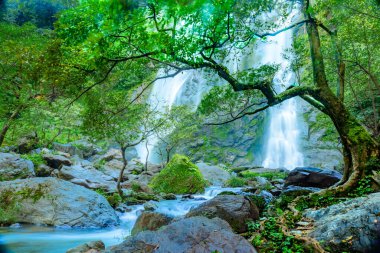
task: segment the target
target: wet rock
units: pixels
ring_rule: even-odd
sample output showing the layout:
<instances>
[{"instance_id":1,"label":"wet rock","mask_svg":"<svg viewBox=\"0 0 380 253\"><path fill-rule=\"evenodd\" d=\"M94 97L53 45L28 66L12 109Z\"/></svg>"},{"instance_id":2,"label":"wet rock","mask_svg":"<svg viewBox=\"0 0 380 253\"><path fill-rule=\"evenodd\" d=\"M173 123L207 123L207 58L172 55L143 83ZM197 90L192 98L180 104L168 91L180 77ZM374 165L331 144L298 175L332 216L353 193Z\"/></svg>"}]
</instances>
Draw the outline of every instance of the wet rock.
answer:
<instances>
[{"instance_id":1,"label":"wet rock","mask_svg":"<svg viewBox=\"0 0 380 253\"><path fill-rule=\"evenodd\" d=\"M318 210L307 210L304 214L305 217L315 220L314 229L309 235L322 242L323 246L331 249L330 252L380 252L380 193L374 193L367 196L353 199Z\"/></svg>"},{"instance_id":2,"label":"wet rock","mask_svg":"<svg viewBox=\"0 0 380 253\"><path fill-rule=\"evenodd\" d=\"M46 162L48 166L52 167L54 169L60 169L62 165L70 166L72 163L69 159L65 157L60 155L48 154L43 154L43 158Z\"/></svg>"},{"instance_id":3,"label":"wet rock","mask_svg":"<svg viewBox=\"0 0 380 253\"><path fill-rule=\"evenodd\" d=\"M210 219L203 217L193 217L174 222L164 227L157 231L147 231L141 232L134 236L127 238L123 243L109 248L106 252L110 253L125 252L164 253L196 252L199 253L222 252L235 253L256 253L255 249L247 240L240 236L233 233L230 226L224 221L218 218Z\"/></svg>"},{"instance_id":4,"label":"wet rock","mask_svg":"<svg viewBox=\"0 0 380 253\"><path fill-rule=\"evenodd\" d=\"M101 241L92 241L94 242L89 242L78 246L74 248L67 250L66 253L99 253L104 252L105 248L105 244Z\"/></svg>"},{"instance_id":5,"label":"wet rock","mask_svg":"<svg viewBox=\"0 0 380 253\"><path fill-rule=\"evenodd\" d=\"M214 198L208 201L203 203L197 207L190 210L186 217L203 216L210 218L218 217L228 222L235 231L239 233L243 233L247 231L246 222L259 219L259 211L257 207L247 198L242 196L236 195L219 195Z\"/></svg>"},{"instance_id":6,"label":"wet rock","mask_svg":"<svg viewBox=\"0 0 380 253\"><path fill-rule=\"evenodd\" d=\"M333 170L323 169L308 167L299 167L291 171L285 181L285 186L293 185L296 186L308 187L327 188L331 186L340 181L342 175L338 172Z\"/></svg>"},{"instance_id":7,"label":"wet rock","mask_svg":"<svg viewBox=\"0 0 380 253\"><path fill-rule=\"evenodd\" d=\"M169 194L164 194L162 197L163 199L168 200L176 200L177 199L176 195L172 193L167 193Z\"/></svg>"},{"instance_id":8,"label":"wet rock","mask_svg":"<svg viewBox=\"0 0 380 253\"><path fill-rule=\"evenodd\" d=\"M172 218L164 214L152 212L143 212L138 218L131 232L132 236L142 231L146 231L148 230L153 231L157 230L162 227L169 224L172 220Z\"/></svg>"},{"instance_id":9,"label":"wet rock","mask_svg":"<svg viewBox=\"0 0 380 253\"><path fill-rule=\"evenodd\" d=\"M205 163L198 163L196 164L203 175L204 179L208 181L213 185L220 186L224 185L226 181L228 181L231 177L230 173L218 166L212 166Z\"/></svg>"},{"instance_id":10,"label":"wet rock","mask_svg":"<svg viewBox=\"0 0 380 253\"><path fill-rule=\"evenodd\" d=\"M151 202L148 202L144 204L144 210L149 211L153 211L157 209L157 205L156 204Z\"/></svg>"},{"instance_id":11,"label":"wet rock","mask_svg":"<svg viewBox=\"0 0 380 253\"><path fill-rule=\"evenodd\" d=\"M0 192L5 192L9 191L13 194L18 191L28 192L28 195L14 195L19 197L15 199L20 207L15 218L15 222L37 224L43 224L57 226L84 227L101 227L114 226L119 224L119 220L115 212L104 197L81 186L76 185L66 181L54 178L33 178L3 182L0 183Z\"/></svg>"},{"instance_id":12,"label":"wet rock","mask_svg":"<svg viewBox=\"0 0 380 253\"><path fill-rule=\"evenodd\" d=\"M4 181L16 179L21 179L35 176L34 167L33 163L31 161L24 159L22 159L19 155L15 154L7 153L0 153L0 181Z\"/></svg>"}]
</instances>

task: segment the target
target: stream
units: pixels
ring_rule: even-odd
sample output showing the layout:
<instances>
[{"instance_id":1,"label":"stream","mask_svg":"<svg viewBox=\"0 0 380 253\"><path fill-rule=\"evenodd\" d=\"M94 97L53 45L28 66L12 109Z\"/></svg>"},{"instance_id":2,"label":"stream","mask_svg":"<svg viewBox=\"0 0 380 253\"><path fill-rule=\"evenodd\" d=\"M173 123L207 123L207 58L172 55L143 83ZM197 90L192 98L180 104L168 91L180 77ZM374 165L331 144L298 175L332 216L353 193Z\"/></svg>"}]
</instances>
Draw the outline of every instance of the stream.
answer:
<instances>
[{"instance_id":1,"label":"stream","mask_svg":"<svg viewBox=\"0 0 380 253\"><path fill-rule=\"evenodd\" d=\"M121 223L119 227L100 229L78 229L30 225L23 225L19 228L15 227L0 228L0 253L62 253L69 249L90 241L101 240L105 243L106 247L117 244L122 242L125 237L129 236L132 229L139 215L144 209L143 205L129 206L132 210L126 213L119 213ZM197 194L193 195L194 199L182 199L182 196L177 196L177 200L163 200L159 202L154 202L157 206L156 212L163 213L173 217L183 216L193 207L195 207L224 191L240 192L241 188L224 188L217 186L212 186L207 188L203 194Z\"/></svg>"}]
</instances>

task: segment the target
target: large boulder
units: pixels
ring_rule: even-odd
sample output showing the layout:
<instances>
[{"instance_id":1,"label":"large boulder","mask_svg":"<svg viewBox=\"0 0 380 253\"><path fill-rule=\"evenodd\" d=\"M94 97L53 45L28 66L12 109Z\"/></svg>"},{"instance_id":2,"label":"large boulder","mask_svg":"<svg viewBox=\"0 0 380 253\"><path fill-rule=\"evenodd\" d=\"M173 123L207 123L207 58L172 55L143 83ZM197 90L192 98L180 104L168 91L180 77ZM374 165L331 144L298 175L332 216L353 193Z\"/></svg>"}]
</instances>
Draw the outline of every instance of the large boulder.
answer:
<instances>
[{"instance_id":1,"label":"large boulder","mask_svg":"<svg viewBox=\"0 0 380 253\"><path fill-rule=\"evenodd\" d=\"M327 188L331 186L340 181L342 175L338 172L333 170L308 167L299 167L291 171L285 181L285 186L291 185L298 186L308 187Z\"/></svg>"},{"instance_id":2,"label":"large boulder","mask_svg":"<svg viewBox=\"0 0 380 253\"><path fill-rule=\"evenodd\" d=\"M205 163L197 163L196 165L202 173L203 177L213 185L219 186L223 186L227 180L228 181L231 177L231 174L224 170L218 166L215 166L209 165Z\"/></svg>"},{"instance_id":3,"label":"large boulder","mask_svg":"<svg viewBox=\"0 0 380 253\"><path fill-rule=\"evenodd\" d=\"M218 217L228 222L233 229L238 233L242 233L247 231L247 227L246 223L249 221L256 220L259 218L259 211L257 207L247 198L243 196L237 195L219 195L214 198L208 201L203 203L197 207L190 210L186 217L200 216L204 216L210 218Z\"/></svg>"},{"instance_id":4,"label":"large boulder","mask_svg":"<svg viewBox=\"0 0 380 253\"><path fill-rule=\"evenodd\" d=\"M157 230L163 226L168 225L172 220L172 218L164 214L152 212L143 212L138 218L131 232L132 236L142 231L144 231L148 230L153 231Z\"/></svg>"},{"instance_id":5,"label":"large boulder","mask_svg":"<svg viewBox=\"0 0 380 253\"><path fill-rule=\"evenodd\" d=\"M100 152L99 148L93 144L87 141L83 140L78 140L80 141L77 141L65 144L57 143L53 143L53 148L54 150L70 154L72 156L78 156L78 157L86 159Z\"/></svg>"},{"instance_id":6,"label":"large boulder","mask_svg":"<svg viewBox=\"0 0 380 253\"><path fill-rule=\"evenodd\" d=\"M59 170L58 177L65 180L69 181L75 184L83 186L90 189L103 189L110 192L116 191L116 183L114 178L110 176L106 175L100 171L92 167L83 167L80 165L76 165L72 166L64 166Z\"/></svg>"},{"instance_id":7,"label":"large boulder","mask_svg":"<svg viewBox=\"0 0 380 253\"><path fill-rule=\"evenodd\" d=\"M35 178L2 182L0 184L0 197L6 199L5 194L11 194L19 209L15 218L15 222L38 224L43 224L57 226L86 227L101 227L114 226L119 224L119 219L115 212L104 197L95 192L63 180L48 177L46 178Z\"/></svg>"},{"instance_id":8,"label":"large boulder","mask_svg":"<svg viewBox=\"0 0 380 253\"><path fill-rule=\"evenodd\" d=\"M56 155L47 153L48 154L43 154L43 158L46 162L49 167L56 169L60 169L62 165L70 166L72 163L69 159L64 156L60 155Z\"/></svg>"},{"instance_id":9,"label":"large boulder","mask_svg":"<svg viewBox=\"0 0 380 253\"><path fill-rule=\"evenodd\" d=\"M157 231L147 231L141 232L134 236L127 238L122 244L111 247L105 252L112 253L130 252L159 253L183 253L187 252L208 253L212 252L229 253L256 253L256 251L250 243L242 237L233 233L230 226L224 221L218 218L210 219L203 217L193 217L184 219L174 222L167 226Z\"/></svg>"},{"instance_id":10,"label":"large boulder","mask_svg":"<svg viewBox=\"0 0 380 253\"><path fill-rule=\"evenodd\" d=\"M105 244L101 241L92 241L78 246L74 248L67 250L66 253L99 253L104 252L105 248Z\"/></svg>"},{"instance_id":11,"label":"large boulder","mask_svg":"<svg viewBox=\"0 0 380 253\"><path fill-rule=\"evenodd\" d=\"M331 252L380 252L380 223L379 219L380 211L380 193L375 193L367 196L353 199L318 210L305 211L304 216L315 220L314 229L309 235L322 242L323 246L330 249Z\"/></svg>"},{"instance_id":12,"label":"large boulder","mask_svg":"<svg viewBox=\"0 0 380 253\"><path fill-rule=\"evenodd\" d=\"M154 191L159 192L180 194L204 192L206 184L206 182L197 166L196 166L185 156L175 154L163 170L161 170L159 174L153 178L150 185Z\"/></svg>"},{"instance_id":13,"label":"large boulder","mask_svg":"<svg viewBox=\"0 0 380 253\"><path fill-rule=\"evenodd\" d=\"M34 167L33 163L31 161L23 159L18 155L9 153L0 153L0 181L3 181L17 179L22 179L35 176Z\"/></svg>"}]
</instances>

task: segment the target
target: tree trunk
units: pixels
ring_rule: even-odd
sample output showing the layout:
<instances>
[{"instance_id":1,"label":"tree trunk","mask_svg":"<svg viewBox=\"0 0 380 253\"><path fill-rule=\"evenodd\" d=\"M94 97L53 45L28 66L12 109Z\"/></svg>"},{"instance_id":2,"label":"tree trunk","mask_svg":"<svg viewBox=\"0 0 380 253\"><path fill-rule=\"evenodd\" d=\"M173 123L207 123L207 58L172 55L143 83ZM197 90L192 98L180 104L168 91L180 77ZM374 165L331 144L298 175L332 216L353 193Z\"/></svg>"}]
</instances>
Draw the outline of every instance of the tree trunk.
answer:
<instances>
[{"instance_id":1,"label":"tree trunk","mask_svg":"<svg viewBox=\"0 0 380 253\"><path fill-rule=\"evenodd\" d=\"M126 158L125 152L127 148L122 146L121 149L123 162L123 166L121 170L120 171L119 176L117 182L117 191L120 197L123 197L123 193L121 189L121 183L123 179L124 172L128 164L128 162Z\"/></svg>"},{"instance_id":2,"label":"tree trunk","mask_svg":"<svg viewBox=\"0 0 380 253\"><path fill-rule=\"evenodd\" d=\"M366 171L368 161L372 158L378 159L379 153L379 145L371 136L367 130L356 119L347 109L344 104L332 91L329 86L325 71L324 60L321 49L321 43L317 23L308 10L310 1L306 0L305 7L305 13L310 22L307 23L307 31L309 40L311 57L313 69L314 82L317 88L315 92L311 94L313 98L321 103L324 107L323 112L328 115L333 122L338 132L344 147L344 160L345 164L344 171L344 175L340 186L333 189L334 193L345 193L352 187L356 185L361 178L371 171Z\"/></svg>"},{"instance_id":3,"label":"tree trunk","mask_svg":"<svg viewBox=\"0 0 380 253\"><path fill-rule=\"evenodd\" d=\"M19 105L7 120L4 124L0 133L0 145L1 147L3 143L7 133L11 125L11 124L17 116L21 111L23 108L23 106Z\"/></svg>"},{"instance_id":4,"label":"tree trunk","mask_svg":"<svg viewBox=\"0 0 380 253\"><path fill-rule=\"evenodd\" d=\"M145 145L147 153L145 161L145 171L148 171L148 166L149 152L150 154L148 146L148 142L147 139Z\"/></svg>"}]
</instances>

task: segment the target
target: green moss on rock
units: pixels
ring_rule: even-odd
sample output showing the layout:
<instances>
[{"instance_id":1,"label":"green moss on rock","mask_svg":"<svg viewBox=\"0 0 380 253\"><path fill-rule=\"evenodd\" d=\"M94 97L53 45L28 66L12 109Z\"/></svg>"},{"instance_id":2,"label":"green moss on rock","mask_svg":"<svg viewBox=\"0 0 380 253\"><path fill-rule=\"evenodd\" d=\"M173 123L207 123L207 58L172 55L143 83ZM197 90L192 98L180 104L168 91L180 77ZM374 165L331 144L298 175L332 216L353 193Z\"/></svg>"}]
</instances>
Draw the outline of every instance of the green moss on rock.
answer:
<instances>
[{"instance_id":1,"label":"green moss on rock","mask_svg":"<svg viewBox=\"0 0 380 253\"><path fill-rule=\"evenodd\" d=\"M167 193L184 194L193 194L199 192L204 192L206 182L197 166L192 163L191 162L188 157L181 155L176 154L162 171L156 176L151 181L150 185L154 191L159 192Z\"/></svg>"}]
</instances>

